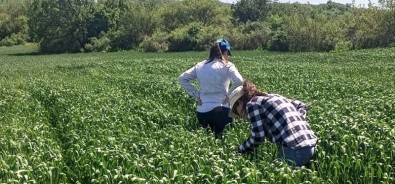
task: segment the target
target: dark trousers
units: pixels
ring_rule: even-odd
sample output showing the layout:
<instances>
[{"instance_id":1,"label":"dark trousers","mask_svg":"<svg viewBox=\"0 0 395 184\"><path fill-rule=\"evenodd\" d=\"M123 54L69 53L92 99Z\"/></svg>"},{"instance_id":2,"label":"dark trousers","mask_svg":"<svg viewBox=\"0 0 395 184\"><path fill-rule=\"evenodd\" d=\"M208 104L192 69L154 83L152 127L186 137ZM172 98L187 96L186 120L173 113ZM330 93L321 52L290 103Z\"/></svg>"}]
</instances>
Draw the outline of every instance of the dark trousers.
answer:
<instances>
[{"instance_id":1,"label":"dark trousers","mask_svg":"<svg viewBox=\"0 0 395 184\"><path fill-rule=\"evenodd\" d=\"M203 127L204 128L210 128L215 134L216 138L222 137L223 132L227 124L233 123L233 118L229 117L229 114L230 108L219 106L208 112L203 113L199 112L197 112L197 117L199 122Z\"/></svg>"}]
</instances>

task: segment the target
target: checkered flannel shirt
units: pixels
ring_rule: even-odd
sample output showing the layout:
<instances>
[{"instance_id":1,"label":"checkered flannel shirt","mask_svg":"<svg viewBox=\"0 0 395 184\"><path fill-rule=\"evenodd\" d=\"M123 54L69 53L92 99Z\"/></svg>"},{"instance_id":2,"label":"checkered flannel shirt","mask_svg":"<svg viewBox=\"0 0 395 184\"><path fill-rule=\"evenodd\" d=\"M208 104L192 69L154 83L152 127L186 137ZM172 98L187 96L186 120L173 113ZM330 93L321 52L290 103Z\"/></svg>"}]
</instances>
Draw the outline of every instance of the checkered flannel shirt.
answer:
<instances>
[{"instance_id":1,"label":"checkered flannel shirt","mask_svg":"<svg viewBox=\"0 0 395 184\"><path fill-rule=\"evenodd\" d=\"M307 105L300 101L296 100L291 100L277 94L270 94L267 96L258 96L253 98L248 102L246 107L251 126L251 136L238 147L240 153L251 151L266 139L274 143L276 143L285 147L298 148L310 146L314 146L317 142L317 138L306 120Z\"/></svg>"}]
</instances>

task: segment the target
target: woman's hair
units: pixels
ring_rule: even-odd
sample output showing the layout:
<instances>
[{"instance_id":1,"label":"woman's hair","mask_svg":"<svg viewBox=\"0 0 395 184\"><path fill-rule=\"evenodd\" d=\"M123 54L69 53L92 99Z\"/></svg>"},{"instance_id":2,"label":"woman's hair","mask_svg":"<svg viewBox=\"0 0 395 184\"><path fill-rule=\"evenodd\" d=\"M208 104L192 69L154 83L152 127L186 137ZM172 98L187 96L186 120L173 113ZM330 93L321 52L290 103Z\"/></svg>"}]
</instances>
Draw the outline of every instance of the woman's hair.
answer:
<instances>
[{"instance_id":1,"label":"woman's hair","mask_svg":"<svg viewBox=\"0 0 395 184\"><path fill-rule=\"evenodd\" d=\"M258 96L267 96L267 93L266 93L259 91L255 84L248 80L246 80L243 82L243 86L242 90L243 94L239 99L238 101L241 101L245 106L253 97Z\"/></svg>"},{"instance_id":2,"label":"woman's hair","mask_svg":"<svg viewBox=\"0 0 395 184\"><path fill-rule=\"evenodd\" d=\"M220 48L219 43L214 43L211 47L210 49L208 62L206 63L208 63L214 60L215 59L219 59L223 60L223 56Z\"/></svg>"}]
</instances>

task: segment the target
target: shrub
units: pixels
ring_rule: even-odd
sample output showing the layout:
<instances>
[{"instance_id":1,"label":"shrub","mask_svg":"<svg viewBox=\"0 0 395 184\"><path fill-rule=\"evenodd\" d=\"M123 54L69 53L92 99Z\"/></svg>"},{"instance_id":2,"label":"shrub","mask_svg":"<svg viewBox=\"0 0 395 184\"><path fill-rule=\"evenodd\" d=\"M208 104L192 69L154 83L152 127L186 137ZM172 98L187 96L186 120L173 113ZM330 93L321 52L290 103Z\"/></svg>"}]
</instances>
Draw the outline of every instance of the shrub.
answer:
<instances>
[{"instance_id":1,"label":"shrub","mask_svg":"<svg viewBox=\"0 0 395 184\"><path fill-rule=\"evenodd\" d=\"M288 39L286 34L284 31L278 30L277 31L271 32L269 35L268 46L268 50L273 51L288 51L289 49L288 43Z\"/></svg>"},{"instance_id":2,"label":"shrub","mask_svg":"<svg viewBox=\"0 0 395 184\"><path fill-rule=\"evenodd\" d=\"M75 40L73 39L69 39L62 37L48 37L48 39L43 39L40 43L40 47L39 49L41 53L54 53L75 52L79 52L81 47L79 43Z\"/></svg>"},{"instance_id":3,"label":"shrub","mask_svg":"<svg viewBox=\"0 0 395 184\"><path fill-rule=\"evenodd\" d=\"M85 44L84 48L86 49L83 51L90 52L105 52L107 51L112 47L110 46L111 40L105 36L98 38L94 37L90 39L89 43Z\"/></svg>"},{"instance_id":4,"label":"shrub","mask_svg":"<svg viewBox=\"0 0 395 184\"><path fill-rule=\"evenodd\" d=\"M247 23L241 26L236 32L229 36L233 42L233 47L238 50L246 50L261 49L265 49L267 46L268 41L269 37L268 33L269 31L267 27L264 23L260 22L247 22Z\"/></svg>"},{"instance_id":5,"label":"shrub","mask_svg":"<svg viewBox=\"0 0 395 184\"><path fill-rule=\"evenodd\" d=\"M187 25L179 28L177 28L173 31L171 33L168 40L169 40L169 46L168 50L171 51L185 51L198 50L202 50L205 48L201 45L199 45L199 39L198 35L200 32L203 26L202 24L197 22L193 22L193 23Z\"/></svg>"},{"instance_id":6,"label":"shrub","mask_svg":"<svg viewBox=\"0 0 395 184\"><path fill-rule=\"evenodd\" d=\"M341 41L337 42L334 48L335 49L331 51L333 52L342 52L351 50L353 46L352 43L353 42L347 41Z\"/></svg>"},{"instance_id":7,"label":"shrub","mask_svg":"<svg viewBox=\"0 0 395 184\"><path fill-rule=\"evenodd\" d=\"M168 50L168 44L167 40L168 36L166 33L164 33L160 32L162 33L156 33L151 36L145 36L143 41L139 46L140 50L144 51L145 52L163 52Z\"/></svg>"},{"instance_id":8,"label":"shrub","mask_svg":"<svg viewBox=\"0 0 395 184\"><path fill-rule=\"evenodd\" d=\"M18 45L22 45L27 43L27 36L25 34L19 33L12 33L11 35L6 37L2 40L0 42L0 46L9 46Z\"/></svg>"}]
</instances>

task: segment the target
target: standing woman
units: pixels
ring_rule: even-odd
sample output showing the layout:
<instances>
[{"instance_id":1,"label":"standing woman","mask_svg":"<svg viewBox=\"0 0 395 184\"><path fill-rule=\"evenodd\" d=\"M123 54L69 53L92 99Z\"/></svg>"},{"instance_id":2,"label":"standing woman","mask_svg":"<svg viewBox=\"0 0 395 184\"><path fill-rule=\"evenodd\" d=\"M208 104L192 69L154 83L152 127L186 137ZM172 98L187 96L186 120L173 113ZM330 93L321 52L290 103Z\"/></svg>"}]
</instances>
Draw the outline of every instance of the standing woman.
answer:
<instances>
[{"instance_id":1,"label":"standing woman","mask_svg":"<svg viewBox=\"0 0 395 184\"><path fill-rule=\"evenodd\" d=\"M249 121L251 125L251 136L235 149L241 153L252 151L266 139L270 142L277 144L278 152L278 157L283 160L292 165L301 166L306 165L309 163L316 151L317 138L306 119L306 115L307 105L300 101L289 99L277 94L268 94L259 91L254 84L249 81L245 81L242 86L236 88L229 97L232 110L229 116L242 118Z\"/></svg>"},{"instance_id":2,"label":"standing woman","mask_svg":"<svg viewBox=\"0 0 395 184\"><path fill-rule=\"evenodd\" d=\"M197 101L197 117L200 124L205 128L209 128L214 132L216 137L221 137L226 125L233 122L233 118L229 117L228 115L230 111L229 103L228 92L233 90L238 86L242 84L243 79L234 64L228 60L229 55L231 55L230 50L230 45L228 41L224 39L218 39L212 46L210 50L208 59L198 63L193 67L184 72L179 77L179 81L184 90ZM197 80L200 89L196 89L192 84L192 80ZM229 91L229 86L232 80L232 86Z\"/></svg>"}]
</instances>

